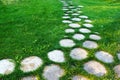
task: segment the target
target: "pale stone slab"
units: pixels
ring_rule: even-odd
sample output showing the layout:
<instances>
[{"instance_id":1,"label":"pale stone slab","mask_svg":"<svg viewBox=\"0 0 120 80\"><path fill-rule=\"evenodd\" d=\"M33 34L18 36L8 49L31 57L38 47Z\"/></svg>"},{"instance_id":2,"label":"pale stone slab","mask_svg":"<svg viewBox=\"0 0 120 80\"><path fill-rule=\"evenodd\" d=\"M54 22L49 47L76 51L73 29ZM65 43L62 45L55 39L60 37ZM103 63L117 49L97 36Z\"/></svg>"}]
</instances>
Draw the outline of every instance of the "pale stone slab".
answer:
<instances>
[{"instance_id":1,"label":"pale stone slab","mask_svg":"<svg viewBox=\"0 0 120 80\"><path fill-rule=\"evenodd\" d=\"M78 22L82 20L79 18L73 18L70 20L74 21L78 21Z\"/></svg>"},{"instance_id":2,"label":"pale stone slab","mask_svg":"<svg viewBox=\"0 0 120 80\"><path fill-rule=\"evenodd\" d=\"M92 32L88 29L84 28L80 28L79 31L82 33L90 33Z\"/></svg>"},{"instance_id":3,"label":"pale stone slab","mask_svg":"<svg viewBox=\"0 0 120 80\"><path fill-rule=\"evenodd\" d=\"M64 54L63 51L59 50L52 50L54 51L50 51L48 54L48 58L52 61L60 63L65 62Z\"/></svg>"},{"instance_id":4,"label":"pale stone slab","mask_svg":"<svg viewBox=\"0 0 120 80\"><path fill-rule=\"evenodd\" d=\"M59 78L63 76L65 73L63 69L62 69L57 65L51 64L53 65L47 66L45 67L43 75L46 80L59 80Z\"/></svg>"},{"instance_id":5,"label":"pale stone slab","mask_svg":"<svg viewBox=\"0 0 120 80\"><path fill-rule=\"evenodd\" d=\"M81 17L79 18L87 19L89 17L87 16L82 15L78 17Z\"/></svg>"},{"instance_id":6,"label":"pale stone slab","mask_svg":"<svg viewBox=\"0 0 120 80\"><path fill-rule=\"evenodd\" d=\"M77 40L81 40L85 39L85 36L82 34L75 34L74 33L73 38Z\"/></svg>"},{"instance_id":7,"label":"pale stone slab","mask_svg":"<svg viewBox=\"0 0 120 80\"><path fill-rule=\"evenodd\" d=\"M67 29L66 28L65 33L74 33L76 31L73 29Z\"/></svg>"},{"instance_id":8,"label":"pale stone slab","mask_svg":"<svg viewBox=\"0 0 120 80\"><path fill-rule=\"evenodd\" d=\"M72 21L68 20L64 20L61 22L66 23L72 23Z\"/></svg>"},{"instance_id":9,"label":"pale stone slab","mask_svg":"<svg viewBox=\"0 0 120 80\"><path fill-rule=\"evenodd\" d=\"M72 47L76 45L73 40L69 39L62 39L61 41L60 39L60 43L59 41L60 46L65 47Z\"/></svg>"},{"instance_id":10,"label":"pale stone slab","mask_svg":"<svg viewBox=\"0 0 120 80\"><path fill-rule=\"evenodd\" d=\"M69 19L71 17L69 16L64 16L61 18L65 19Z\"/></svg>"},{"instance_id":11,"label":"pale stone slab","mask_svg":"<svg viewBox=\"0 0 120 80\"><path fill-rule=\"evenodd\" d=\"M82 25L86 27L89 28L95 27L91 24L86 24L88 23Z\"/></svg>"},{"instance_id":12,"label":"pale stone slab","mask_svg":"<svg viewBox=\"0 0 120 80\"><path fill-rule=\"evenodd\" d=\"M77 75L73 77L72 80L89 80L89 79L85 77L80 75Z\"/></svg>"},{"instance_id":13,"label":"pale stone slab","mask_svg":"<svg viewBox=\"0 0 120 80\"><path fill-rule=\"evenodd\" d=\"M78 16L80 14L76 13L73 13L72 16Z\"/></svg>"},{"instance_id":14,"label":"pale stone slab","mask_svg":"<svg viewBox=\"0 0 120 80\"><path fill-rule=\"evenodd\" d=\"M94 49L98 48L98 44L96 42L92 41L86 41L83 43L83 47L90 49Z\"/></svg>"},{"instance_id":15,"label":"pale stone slab","mask_svg":"<svg viewBox=\"0 0 120 80\"><path fill-rule=\"evenodd\" d=\"M95 34L91 34L89 37L90 39L97 40L101 40L101 37Z\"/></svg>"},{"instance_id":16,"label":"pale stone slab","mask_svg":"<svg viewBox=\"0 0 120 80\"><path fill-rule=\"evenodd\" d=\"M37 80L39 79L35 76L26 76L28 77L24 77L20 80Z\"/></svg>"},{"instance_id":17,"label":"pale stone slab","mask_svg":"<svg viewBox=\"0 0 120 80\"><path fill-rule=\"evenodd\" d=\"M77 23L72 23L68 25L72 28L78 28L82 26Z\"/></svg>"},{"instance_id":18,"label":"pale stone slab","mask_svg":"<svg viewBox=\"0 0 120 80\"><path fill-rule=\"evenodd\" d=\"M119 61L120 59L120 53L117 54Z\"/></svg>"},{"instance_id":19,"label":"pale stone slab","mask_svg":"<svg viewBox=\"0 0 120 80\"><path fill-rule=\"evenodd\" d=\"M36 56L32 56L28 57L23 60L22 60L20 68L23 72L29 72L33 71L37 69L41 66L42 66L43 62L44 61L40 60L42 59Z\"/></svg>"},{"instance_id":20,"label":"pale stone slab","mask_svg":"<svg viewBox=\"0 0 120 80\"><path fill-rule=\"evenodd\" d=\"M90 20L85 20L85 22L89 23L93 22Z\"/></svg>"},{"instance_id":21,"label":"pale stone slab","mask_svg":"<svg viewBox=\"0 0 120 80\"><path fill-rule=\"evenodd\" d=\"M95 53L95 57L101 61L105 63L113 63L114 61L113 56L110 54L104 51L99 51Z\"/></svg>"},{"instance_id":22,"label":"pale stone slab","mask_svg":"<svg viewBox=\"0 0 120 80\"><path fill-rule=\"evenodd\" d=\"M104 76L107 72L106 68L101 64L99 62L95 61L90 61L84 64L84 70L88 72L90 74L92 74L99 77Z\"/></svg>"},{"instance_id":23,"label":"pale stone slab","mask_svg":"<svg viewBox=\"0 0 120 80\"><path fill-rule=\"evenodd\" d=\"M120 77L120 65L118 65L114 67L114 71L119 79Z\"/></svg>"},{"instance_id":24,"label":"pale stone slab","mask_svg":"<svg viewBox=\"0 0 120 80\"><path fill-rule=\"evenodd\" d=\"M87 58L88 56L88 52L85 50L81 48L73 48L75 49L71 50L70 55L71 58L77 60L82 60Z\"/></svg>"},{"instance_id":25,"label":"pale stone slab","mask_svg":"<svg viewBox=\"0 0 120 80\"><path fill-rule=\"evenodd\" d=\"M4 60L0 60L0 74L2 75L6 75L10 74L14 71L15 67L15 64L13 60L11 59L2 59Z\"/></svg>"}]
</instances>

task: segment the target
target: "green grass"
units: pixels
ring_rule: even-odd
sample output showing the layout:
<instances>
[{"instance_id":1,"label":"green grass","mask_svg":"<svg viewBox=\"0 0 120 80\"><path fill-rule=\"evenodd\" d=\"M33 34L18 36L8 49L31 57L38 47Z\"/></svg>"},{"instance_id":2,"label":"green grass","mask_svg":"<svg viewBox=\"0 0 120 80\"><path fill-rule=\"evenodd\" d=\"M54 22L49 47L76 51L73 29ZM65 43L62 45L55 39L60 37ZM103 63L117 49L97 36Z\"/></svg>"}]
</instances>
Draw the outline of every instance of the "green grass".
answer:
<instances>
[{"instance_id":1,"label":"green grass","mask_svg":"<svg viewBox=\"0 0 120 80\"><path fill-rule=\"evenodd\" d=\"M41 79L39 80L44 80L42 76L43 70L45 66L50 64L54 64L54 62L50 61L47 57L47 53L51 50L58 49L63 50L67 59L66 58L66 63L58 64L59 65L66 70L66 75L60 79L63 80L70 80L70 79L73 75L80 74L86 76L92 80L118 80L115 77L113 69L114 66L120 63L118 59L117 58L117 52L120 52L120 14L120 3L115 1L109 0L96 0L98 1L92 0L73 0L74 5L82 5L86 6L82 9L84 12L84 14L89 16L92 21L93 19L94 28L91 29L94 31L99 31L101 38L102 36L102 40L98 41L98 43L100 46L98 49L94 50L88 50L89 52L89 56L91 56L87 59L82 61L78 61L72 60L71 59L68 54L71 49L69 49L61 48L58 43L60 39L62 39L65 34L64 31L68 26L64 24L61 23L62 19L61 18L63 13L61 9L62 9L62 4L57 0L32 0L34 1L28 0L24 0L26 1L20 1L9 5L5 5L0 2L0 60L3 59L8 58L12 59L16 61L16 67L15 71L11 74L7 76L2 76L0 77L4 80L19 80L21 77L31 75L36 75ZM98 60L94 57L94 53L99 50L102 50L106 51L110 53L114 56L115 60L116 61L112 64L106 64L102 63L107 67L108 73L106 76L102 77L99 78L92 75L90 75L85 71L83 69L83 64L88 61L91 60ZM41 68L36 71L29 73L24 73L18 69L20 65L21 60L30 56L37 56L41 57L44 62L44 64ZM81 42L80 42L75 41L78 43L77 46L81 46Z\"/></svg>"}]
</instances>

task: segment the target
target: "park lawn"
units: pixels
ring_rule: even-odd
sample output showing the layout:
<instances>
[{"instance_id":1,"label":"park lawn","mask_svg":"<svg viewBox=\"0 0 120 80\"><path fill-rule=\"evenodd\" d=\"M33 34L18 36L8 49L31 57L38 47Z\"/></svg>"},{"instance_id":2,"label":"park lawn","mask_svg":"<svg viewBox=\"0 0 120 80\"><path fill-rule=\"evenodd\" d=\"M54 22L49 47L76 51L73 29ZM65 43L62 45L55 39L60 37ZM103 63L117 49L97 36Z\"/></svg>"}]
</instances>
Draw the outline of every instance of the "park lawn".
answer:
<instances>
[{"instance_id":1,"label":"park lawn","mask_svg":"<svg viewBox=\"0 0 120 80\"><path fill-rule=\"evenodd\" d=\"M18 80L22 77L32 75L36 75L41 79L39 80L44 80L42 76L43 70L46 65L53 64L57 64L61 66L62 68L66 70L66 75L60 79L63 80L70 80L70 78L74 75L79 74L83 75L87 77L91 80L116 80L115 77L113 69L114 66L120 63L118 59L116 54L120 51L120 21L120 3L111 1L109 0L108 1L100 0L94 1L96 0L73 0L74 5L81 5L86 6L81 10L83 10L85 15L88 15L93 22L93 23L95 27L91 30L99 32L101 37L102 37L102 40L98 41L98 43L100 47L98 49L94 50L89 50L90 54L89 53L89 58L82 61L71 60L69 56L69 51L72 49L66 49L62 48L58 45L59 40L63 38L65 34L64 31L68 26L62 23L62 18L63 13L61 9L62 9L62 3L59 2L59 0L37 0L33 1L29 0L25 0L25 1L18 2L10 5L2 5L2 3L0 3L0 51L0 60L8 58L12 59L16 61L16 67L15 71L11 74L7 76L2 76L0 77L4 80ZM83 69L83 64L88 61L93 60L98 60L94 57L94 53L99 50L103 50L106 51L110 53L114 56L115 60L116 61L112 64L105 64L101 62L103 64L104 64L108 71L107 75L99 78L92 75L90 75L84 70ZM18 69L20 65L21 60L30 56L39 56L44 61L44 65L39 69L33 72L29 73L24 73ZM67 57L66 62L61 64L55 63L51 61L47 58L47 53L52 50L54 50L55 49L60 49L64 51L65 53L66 59Z\"/></svg>"}]
</instances>

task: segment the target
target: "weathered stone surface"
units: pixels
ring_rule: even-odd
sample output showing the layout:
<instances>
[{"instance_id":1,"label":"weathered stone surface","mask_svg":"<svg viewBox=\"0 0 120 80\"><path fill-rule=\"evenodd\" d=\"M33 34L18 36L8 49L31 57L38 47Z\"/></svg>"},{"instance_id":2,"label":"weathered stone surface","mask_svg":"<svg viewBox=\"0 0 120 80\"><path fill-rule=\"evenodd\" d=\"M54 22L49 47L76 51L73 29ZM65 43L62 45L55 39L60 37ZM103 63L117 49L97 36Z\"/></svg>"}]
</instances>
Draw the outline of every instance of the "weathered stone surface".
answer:
<instances>
[{"instance_id":1,"label":"weathered stone surface","mask_svg":"<svg viewBox=\"0 0 120 80\"><path fill-rule=\"evenodd\" d=\"M83 47L90 49L94 49L98 47L98 44L96 42L92 41L86 41L84 42L83 43Z\"/></svg>"},{"instance_id":2,"label":"weathered stone surface","mask_svg":"<svg viewBox=\"0 0 120 80\"><path fill-rule=\"evenodd\" d=\"M107 71L103 65L96 61L90 61L84 64L84 70L88 72L90 74L92 74L98 76L98 77L103 76L107 73Z\"/></svg>"},{"instance_id":3,"label":"weathered stone surface","mask_svg":"<svg viewBox=\"0 0 120 80\"><path fill-rule=\"evenodd\" d=\"M82 34L75 34L74 33L73 38L77 40L81 40L85 39L85 36Z\"/></svg>"},{"instance_id":4,"label":"weathered stone surface","mask_svg":"<svg viewBox=\"0 0 120 80\"><path fill-rule=\"evenodd\" d=\"M81 19L79 18L72 18L72 21L81 21Z\"/></svg>"},{"instance_id":5,"label":"weathered stone surface","mask_svg":"<svg viewBox=\"0 0 120 80\"><path fill-rule=\"evenodd\" d=\"M74 33L76 31L73 29L66 29L65 32L68 33Z\"/></svg>"},{"instance_id":6,"label":"weathered stone surface","mask_svg":"<svg viewBox=\"0 0 120 80\"><path fill-rule=\"evenodd\" d=\"M118 65L114 67L114 71L119 79L120 77L120 65Z\"/></svg>"},{"instance_id":7,"label":"weathered stone surface","mask_svg":"<svg viewBox=\"0 0 120 80\"><path fill-rule=\"evenodd\" d=\"M88 23L82 25L86 27L89 28L95 27L91 24L86 24Z\"/></svg>"},{"instance_id":8,"label":"weathered stone surface","mask_svg":"<svg viewBox=\"0 0 120 80\"><path fill-rule=\"evenodd\" d=\"M78 28L82 26L77 23L72 23L68 25L73 28Z\"/></svg>"},{"instance_id":9,"label":"weathered stone surface","mask_svg":"<svg viewBox=\"0 0 120 80\"><path fill-rule=\"evenodd\" d=\"M82 28L78 30L82 33L91 33L91 31L90 30L85 28Z\"/></svg>"},{"instance_id":10,"label":"weathered stone surface","mask_svg":"<svg viewBox=\"0 0 120 80\"><path fill-rule=\"evenodd\" d=\"M95 53L95 57L101 61L105 63L110 63L114 62L113 56L110 54L104 51L99 51Z\"/></svg>"},{"instance_id":11,"label":"weathered stone surface","mask_svg":"<svg viewBox=\"0 0 120 80\"><path fill-rule=\"evenodd\" d=\"M88 37L91 39L96 40L100 40L101 38L101 37L95 34L92 34Z\"/></svg>"},{"instance_id":12,"label":"weathered stone surface","mask_svg":"<svg viewBox=\"0 0 120 80\"><path fill-rule=\"evenodd\" d=\"M79 75L75 76L71 79L74 80L89 80L89 79L83 76Z\"/></svg>"},{"instance_id":13,"label":"weathered stone surface","mask_svg":"<svg viewBox=\"0 0 120 80\"><path fill-rule=\"evenodd\" d=\"M37 80L39 79L35 76L26 76L28 77L24 77L20 80Z\"/></svg>"},{"instance_id":14,"label":"weathered stone surface","mask_svg":"<svg viewBox=\"0 0 120 80\"><path fill-rule=\"evenodd\" d=\"M72 23L72 21L68 20L64 20L61 22L66 23Z\"/></svg>"},{"instance_id":15,"label":"weathered stone surface","mask_svg":"<svg viewBox=\"0 0 120 80\"><path fill-rule=\"evenodd\" d=\"M88 56L88 52L85 50L81 48L73 48L75 49L71 50L70 55L70 57L76 60L82 60L87 58Z\"/></svg>"}]
</instances>

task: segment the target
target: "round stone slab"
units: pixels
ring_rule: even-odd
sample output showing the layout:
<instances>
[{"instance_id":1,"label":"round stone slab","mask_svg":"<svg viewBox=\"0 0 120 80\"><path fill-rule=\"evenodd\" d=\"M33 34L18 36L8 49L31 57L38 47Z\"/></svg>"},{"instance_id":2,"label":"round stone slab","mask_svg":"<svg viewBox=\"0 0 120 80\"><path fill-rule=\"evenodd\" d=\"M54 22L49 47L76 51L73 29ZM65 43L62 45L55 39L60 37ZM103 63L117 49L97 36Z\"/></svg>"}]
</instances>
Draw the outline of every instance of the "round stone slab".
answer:
<instances>
[{"instance_id":1,"label":"round stone slab","mask_svg":"<svg viewBox=\"0 0 120 80\"><path fill-rule=\"evenodd\" d=\"M73 48L75 49L71 50L70 55L70 57L76 60L82 60L87 58L88 56L87 57L88 53L86 50L85 50L81 48Z\"/></svg>"},{"instance_id":2,"label":"round stone slab","mask_svg":"<svg viewBox=\"0 0 120 80\"><path fill-rule=\"evenodd\" d=\"M82 25L88 28L92 28L94 26L91 24L84 24Z\"/></svg>"},{"instance_id":3,"label":"round stone slab","mask_svg":"<svg viewBox=\"0 0 120 80\"><path fill-rule=\"evenodd\" d=\"M64 11L68 11L70 9L65 8L61 9Z\"/></svg>"},{"instance_id":4,"label":"round stone slab","mask_svg":"<svg viewBox=\"0 0 120 80\"><path fill-rule=\"evenodd\" d=\"M69 19L71 17L69 16L64 16L61 18L65 19Z\"/></svg>"},{"instance_id":5,"label":"round stone slab","mask_svg":"<svg viewBox=\"0 0 120 80\"><path fill-rule=\"evenodd\" d=\"M78 16L80 14L76 13L73 13L72 16Z\"/></svg>"},{"instance_id":6,"label":"round stone slab","mask_svg":"<svg viewBox=\"0 0 120 80\"><path fill-rule=\"evenodd\" d=\"M80 5L77 7L81 8L85 6Z\"/></svg>"},{"instance_id":7,"label":"round stone slab","mask_svg":"<svg viewBox=\"0 0 120 80\"><path fill-rule=\"evenodd\" d=\"M77 11L78 14L79 12L79 14L84 12L80 11Z\"/></svg>"},{"instance_id":8,"label":"round stone slab","mask_svg":"<svg viewBox=\"0 0 120 80\"><path fill-rule=\"evenodd\" d=\"M73 40L69 39L63 39L61 40L60 40L59 44L61 45L59 46L66 47L71 47L75 46L75 44Z\"/></svg>"},{"instance_id":9,"label":"round stone slab","mask_svg":"<svg viewBox=\"0 0 120 80\"><path fill-rule=\"evenodd\" d=\"M30 72L35 70L39 68L43 63L41 59L42 58L40 58L36 56L31 56L27 58L26 58L23 60L22 60L20 68L23 72Z\"/></svg>"},{"instance_id":10,"label":"round stone slab","mask_svg":"<svg viewBox=\"0 0 120 80\"><path fill-rule=\"evenodd\" d=\"M88 72L90 74L92 74L98 76L98 77L103 76L107 73L106 69L103 65L96 61L90 61L84 64L84 70Z\"/></svg>"},{"instance_id":11,"label":"round stone slab","mask_svg":"<svg viewBox=\"0 0 120 80\"><path fill-rule=\"evenodd\" d=\"M14 71L15 67L15 64L13 60L11 59L2 59L4 60L0 60L0 74L2 75L6 75L10 74Z\"/></svg>"},{"instance_id":12,"label":"round stone slab","mask_svg":"<svg viewBox=\"0 0 120 80\"><path fill-rule=\"evenodd\" d=\"M120 53L117 54L119 61L120 59Z\"/></svg>"},{"instance_id":13,"label":"round stone slab","mask_svg":"<svg viewBox=\"0 0 120 80\"><path fill-rule=\"evenodd\" d=\"M26 76L28 77L24 77L20 80L37 80L39 79L35 76Z\"/></svg>"},{"instance_id":14,"label":"round stone slab","mask_svg":"<svg viewBox=\"0 0 120 80\"><path fill-rule=\"evenodd\" d=\"M66 23L72 23L72 21L68 20L64 20L61 22Z\"/></svg>"},{"instance_id":15,"label":"round stone slab","mask_svg":"<svg viewBox=\"0 0 120 80\"><path fill-rule=\"evenodd\" d=\"M79 18L73 18L70 20L75 21L81 21L81 19Z\"/></svg>"},{"instance_id":16,"label":"round stone slab","mask_svg":"<svg viewBox=\"0 0 120 80\"><path fill-rule=\"evenodd\" d=\"M59 78L63 76L65 74L63 69L62 69L57 65L53 65L55 64L48 66L45 67L43 75L46 80L59 80Z\"/></svg>"},{"instance_id":17,"label":"round stone slab","mask_svg":"<svg viewBox=\"0 0 120 80\"><path fill-rule=\"evenodd\" d=\"M93 34L92 34L88 37L91 39L96 40L100 40L102 38L100 36Z\"/></svg>"},{"instance_id":18,"label":"round stone slab","mask_svg":"<svg viewBox=\"0 0 120 80\"><path fill-rule=\"evenodd\" d=\"M89 79L83 76L79 75L75 76L71 79L74 80L89 80Z\"/></svg>"},{"instance_id":19,"label":"round stone slab","mask_svg":"<svg viewBox=\"0 0 120 80\"><path fill-rule=\"evenodd\" d=\"M60 50L54 50L48 53L48 58L53 61L55 62L59 62L60 63L65 62L64 53Z\"/></svg>"},{"instance_id":20,"label":"round stone slab","mask_svg":"<svg viewBox=\"0 0 120 80\"><path fill-rule=\"evenodd\" d=\"M90 49L93 49L98 48L98 44L96 42L92 41L86 41L83 43L83 47Z\"/></svg>"},{"instance_id":21,"label":"round stone slab","mask_svg":"<svg viewBox=\"0 0 120 80\"><path fill-rule=\"evenodd\" d=\"M91 31L90 30L85 28L82 28L78 30L82 33L91 33Z\"/></svg>"},{"instance_id":22,"label":"round stone slab","mask_svg":"<svg viewBox=\"0 0 120 80\"><path fill-rule=\"evenodd\" d=\"M85 22L89 23L93 22L90 20L85 20Z\"/></svg>"},{"instance_id":23,"label":"round stone slab","mask_svg":"<svg viewBox=\"0 0 120 80\"><path fill-rule=\"evenodd\" d=\"M86 19L89 17L87 16L85 16L83 15L78 17Z\"/></svg>"},{"instance_id":24,"label":"round stone slab","mask_svg":"<svg viewBox=\"0 0 120 80\"><path fill-rule=\"evenodd\" d=\"M85 36L82 34L75 34L74 33L73 38L77 40L81 40L85 39Z\"/></svg>"},{"instance_id":25,"label":"round stone slab","mask_svg":"<svg viewBox=\"0 0 120 80\"><path fill-rule=\"evenodd\" d=\"M78 28L82 26L76 23L72 23L68 25L73 28Z\"/></svg>"},{"instance_id":26,"label":"round stone slab","mask_svg":"<svg viewBox=\"0 0 120 80\"><path fill-rule=\"evenodd\" d=\"M114 61L113 56L110 54L104 51L99 51L95 53L95 57L101 61L105 63L113 63Z\"/></svg>"},{"instance_id":27,"label":"round stone slab","mask_svg":"<svg viewBox=\"0 0 120 80\"><path fill-rule=\"evenodd\" d=\"M114 71L117 75L118 78L120 78L120 65L118 65L114 67Z\"/></svg>"},{"instance_id":28,"label":"round stone slab","mask_svg":"<svg viewBox=\"0 0 120 80\"><path fill-rule=\"evenodd\" d=\"M74 33L76 31L73 29L67 29L66 28L65 33Z\"/></svg>"}]
</instances>

